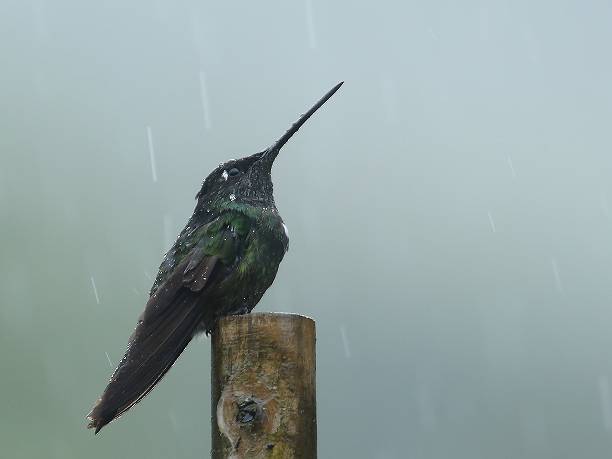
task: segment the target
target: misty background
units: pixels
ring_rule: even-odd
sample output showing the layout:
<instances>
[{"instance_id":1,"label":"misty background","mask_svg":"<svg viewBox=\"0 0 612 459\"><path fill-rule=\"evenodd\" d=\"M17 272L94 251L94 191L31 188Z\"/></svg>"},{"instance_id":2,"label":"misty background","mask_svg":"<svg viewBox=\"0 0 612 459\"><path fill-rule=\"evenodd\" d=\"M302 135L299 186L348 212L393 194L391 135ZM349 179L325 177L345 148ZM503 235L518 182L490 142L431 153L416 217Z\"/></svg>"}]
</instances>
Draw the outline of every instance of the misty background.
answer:
<instances>
[{"instance_id":1,"label":"misty background","mask_svg":"<svg viewBox=\"0 0 612 459\"><path fill-rule=\"evenodd\" d=\"M210 457L210 339L194 340L160 385L137 407L94 437L84 419L122 355L161 260L192 212L202 179L220 162L262 150L281 135L295 119L339 80L346 84L285 146L273 170L276 203L289 229L291 243L276 280L255 311L291 311L316 318L319 457L372 459L469 458L604 458L612 454L612 141L610 123L612 116L612 5L608 2L456 2L192 1L4 1L0 6L0 447L3 458L183 458Z\"/></svg>"}]
</instances>

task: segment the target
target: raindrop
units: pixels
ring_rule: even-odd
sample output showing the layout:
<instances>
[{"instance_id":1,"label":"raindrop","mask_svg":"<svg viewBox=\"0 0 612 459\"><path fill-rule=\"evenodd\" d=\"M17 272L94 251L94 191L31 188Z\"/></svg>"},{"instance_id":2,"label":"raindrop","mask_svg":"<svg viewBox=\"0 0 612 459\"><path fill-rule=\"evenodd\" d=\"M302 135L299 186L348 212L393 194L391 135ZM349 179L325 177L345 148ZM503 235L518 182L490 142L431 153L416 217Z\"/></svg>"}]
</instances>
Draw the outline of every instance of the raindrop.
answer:
<instances>
[{"instance_id":1,"label":"raindrop","mask_svg":"<svg viewBox=\"0 0 612 459\"><path fill-rule=\"evenodd\" d=\"M109 352L105 352L106 357L108 361L110 368L112 369L114 366L112 362L108 353Z\"/></svg>"},{"instance_id":2,"label":"raindrop","mask_svg":"<svg viewBox=\"0 0 612 459\"><path fill-rule=\"evenodd\" d=\"M90 277L90 278L94 294L97 304L100 304L100 301L96 286L95 281L93 276Z\"/></svg>"},{"instance_id":3,"label":"raindrop","mask_svg":"<svg viewBox=\"0 0 612 459\"><path fill-rule=\"evenodd\" d=\"M345 354L346 358L350 358L351 357L351 353L348 339L345 325L343 324L341 325L340 326L340 332L343 344Z\"/></svg>"},{"instance_id":4,"label":"raindrop","mask_svg":"<svg viewBox=\"0 0 612 459\"><path fill-rule=\"evenodd\" d=\"M155 155L152 136L152 131L150 126L147 126L147 132L148 144L150 156L151 168L152 174L152 178L153 182L157 182L157 175L156 166Z\"/></svg>"},{"instance_id":5,"label":"raindrop","mask_svg":"<svg viewBox=\"0 0 612 459\"><path fill-rule=\"evenodd\" d=\"M514 168L512 159L509 155L507 158L507 161L510 168L511 172L513 178L516 178L516 172Z\"/></svg>"},{"instance_id":6,"label":"raindrop","mask_svg":"<svg viewBox=\"0 0 612 459\"><path fill-rule=\"evenodd\" d=\"M563 285L561 281L559 270L556 260L554 259L555 258L551 259L551 264L553 271L554 276L556 285L556 287L559 293L564 294L564 290Z\"/></svg>"},{"instance_id":7,"label":"raindrop","mask_svg":"<svg viewBox=\"0 0 612 459\"><path fill-rule=\"evenodd\" d=\"M605 430L608 431L612 431L612 405L610 397L610 392L609 381L606 376L600 376L598 381L600 397L600 402L602 413L602 418Z\"/></svg>"},{"instance_id":8,"label":"raindrop","mask_svg":"<svg viewBox=\"0 0 612 459\"><path fill-rule=\"evenodd\" d=\"M209 108L208 93L207 89L205 73L201 70L199 74L200 85L201 101L203 109L204 123L206 129L211 129L211 121Z\"/></svg>"},{"instance_id":9,"label":"raindrop","mask_svg":"<svg viewBox=\"0 0 612 459\"><path fill-rule=\"evenodd\" d=\"M317 44L316 39L314 21L314 15L312 3L312 0L306 0L306 22L307 26L308 34L309 45L311 49L315 49Z\"/></svg>"},{"instance_id":10,"label":"raindrop","mask_svg":"<svg viewBox=\"0 0 612 459\"><path fill-rule=\"evenodd\" d=\"M493 233L496 233L496 228L491 212L488 212L488 217L491 228Z\"/></svg>"}]
</instances>

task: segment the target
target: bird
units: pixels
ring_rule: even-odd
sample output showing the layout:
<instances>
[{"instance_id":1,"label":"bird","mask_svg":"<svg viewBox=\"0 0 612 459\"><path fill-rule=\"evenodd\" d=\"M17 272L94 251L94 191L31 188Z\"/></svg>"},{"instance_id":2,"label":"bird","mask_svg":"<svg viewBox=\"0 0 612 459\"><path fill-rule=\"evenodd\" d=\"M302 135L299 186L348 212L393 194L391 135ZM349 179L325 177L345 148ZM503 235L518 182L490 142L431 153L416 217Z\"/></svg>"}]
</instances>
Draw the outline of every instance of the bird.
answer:
<instances>
[{"instance_id":1,"label":"bird","mask_svg":"<svg viewBox=\"0 0 612 459\"><path fill-rule=\"evenodd\" d=\"M281 149L308 119L343 85L341 81L329 91L268 148L240 159L232 159L221 164L207 176L196 196L196 206L190 219L162 260L145 307L128 342L125 354L114 371L106 387L87 417L87 426L97 434L103 427L123 414L144 398L165 375L195 335L213 333L218 320L224 316L250 313L273 282L289 244L287 229L275 205L271 172L272 166Z\"/></svg>"}]
</instances>

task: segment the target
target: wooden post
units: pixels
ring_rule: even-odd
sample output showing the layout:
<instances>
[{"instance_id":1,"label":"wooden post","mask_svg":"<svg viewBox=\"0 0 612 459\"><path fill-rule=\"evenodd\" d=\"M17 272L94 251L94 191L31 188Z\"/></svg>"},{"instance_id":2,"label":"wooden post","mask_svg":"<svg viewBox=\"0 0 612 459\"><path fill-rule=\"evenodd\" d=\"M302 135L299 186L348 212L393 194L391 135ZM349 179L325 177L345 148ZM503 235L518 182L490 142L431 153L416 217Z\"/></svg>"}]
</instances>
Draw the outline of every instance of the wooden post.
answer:
<instances>
[{"instance_id":1,"label":"wooden post","mask_svg":"<svg viewBox=\"0 0 612 459\"><path fill-rule=\"evenodd\" d=\"M281 458L316 459L315 338L315 322L311 319L300 315L280 313L255 313L246 315L232 316L222 318L213 334L211 367L212 385L212 459Z\"/></svg>"}]
</instances>

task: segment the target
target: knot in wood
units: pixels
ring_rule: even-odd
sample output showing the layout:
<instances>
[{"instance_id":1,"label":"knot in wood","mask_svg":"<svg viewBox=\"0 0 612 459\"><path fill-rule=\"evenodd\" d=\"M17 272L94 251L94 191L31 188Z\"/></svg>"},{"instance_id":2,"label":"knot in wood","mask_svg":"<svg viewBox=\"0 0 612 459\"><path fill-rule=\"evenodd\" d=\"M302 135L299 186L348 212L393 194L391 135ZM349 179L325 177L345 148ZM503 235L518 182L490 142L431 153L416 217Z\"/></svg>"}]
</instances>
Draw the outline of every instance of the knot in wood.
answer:
<instances>
[{"instance_id":1,"label":"knot in wood","mask_svg":"<svg viewBox=\"0 0 612 459\"><path fill-rule=\"evenodd\" d=\"M236 421L241 424L250 424L256 421L261 419L262 415L262 405L261 401L258 401L248 398L238 404L238 410L236 416Z\"/></svg>"}]
</instances>

